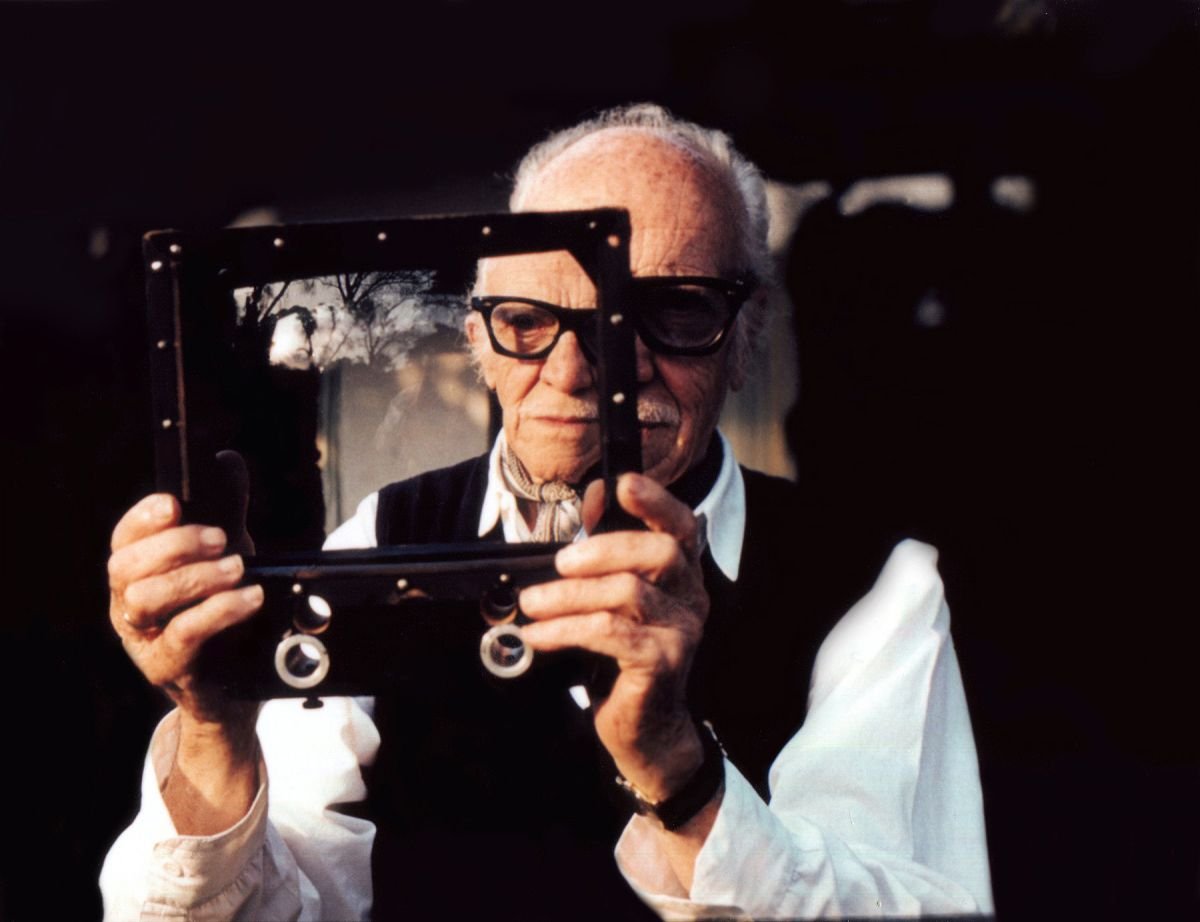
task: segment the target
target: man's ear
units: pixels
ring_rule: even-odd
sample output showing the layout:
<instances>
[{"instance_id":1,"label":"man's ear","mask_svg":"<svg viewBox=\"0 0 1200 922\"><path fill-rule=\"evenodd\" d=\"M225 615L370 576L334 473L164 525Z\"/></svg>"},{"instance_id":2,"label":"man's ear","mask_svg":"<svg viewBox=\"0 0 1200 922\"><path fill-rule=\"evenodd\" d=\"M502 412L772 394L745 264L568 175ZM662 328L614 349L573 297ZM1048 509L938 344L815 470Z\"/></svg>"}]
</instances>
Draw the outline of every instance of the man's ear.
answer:
<instances>
[{"instance_id":1,"label":"man's ear","mask_svg":"<svg viewBox=\"0 0 1200 922\"><path fill-rule=\"evenodd\" d=\"M494 390L495 386L491 360L494 356L482 317L472 310L465 319L465 331L474 363L485 383L488 388Z\"/></svg>"}]
</instances>

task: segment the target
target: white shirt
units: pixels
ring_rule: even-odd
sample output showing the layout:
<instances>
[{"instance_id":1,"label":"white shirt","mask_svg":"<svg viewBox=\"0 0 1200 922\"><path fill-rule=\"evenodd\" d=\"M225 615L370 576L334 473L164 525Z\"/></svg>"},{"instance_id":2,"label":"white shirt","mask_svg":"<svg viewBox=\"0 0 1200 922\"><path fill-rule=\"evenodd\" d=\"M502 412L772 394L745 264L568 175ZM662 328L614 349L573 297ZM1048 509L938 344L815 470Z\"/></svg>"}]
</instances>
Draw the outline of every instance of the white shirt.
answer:
<instances>
[{"instance_id":1,"label":"white shirt","mask_svg":"<svg viewBox=\"0 0 1200 922\"><path fill-rule=\"evenodd\" d=\"M653 820L634 816L616 846L617 863L630 884L666 918L901 916L992 912L992 900L976 753L933 547L906 540L894 549L871 591L842 618L823 643L814 666L806 721L771 766L769 806L728 760L724 795L713 828L697 858L691 892L685 892L658 846ZM248 815L230 830L211 837L178 836L160 794L175 750L176 714L167 715L154 734L143 777L141 811L108 853L100 881L107 919L351 919L367 917L371 900L370 859L374 825L326 808L365 799L361 767L372 763L379 744L370 698L330 698L321 709L305 710L296 698L265 703L259 718L263 784ZM731 579L736 579L745 521L745 487L727 442L718 482L698 508L715 561ZM497 445L480 523L480 535L502 522L506 540L522 540L523 521L499 474ZM376 497L372 496L327 541L328 547L374 546Z\"/></svg>"}]
</instances>

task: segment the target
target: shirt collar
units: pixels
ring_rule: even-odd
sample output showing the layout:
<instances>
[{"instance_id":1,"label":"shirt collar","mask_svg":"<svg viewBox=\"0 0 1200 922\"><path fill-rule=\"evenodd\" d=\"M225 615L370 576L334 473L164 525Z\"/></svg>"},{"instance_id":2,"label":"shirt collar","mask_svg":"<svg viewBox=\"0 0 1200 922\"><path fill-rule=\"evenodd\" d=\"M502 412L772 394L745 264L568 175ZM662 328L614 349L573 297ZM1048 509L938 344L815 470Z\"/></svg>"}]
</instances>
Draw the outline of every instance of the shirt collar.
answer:
<instances>
[{"instance_id":1,"label":"shirt collar","mask_svg":"<svg viewBox=\"0 0 1200 922\"><path fill-rule=\"evenodd\" d=\"M717 432L722 444L722 463L713 487L694 510L703 523L705 541L717 566L729 580L737 581L745 529L745 490L741 470L734 459L732 447L722 433ZM501 469L501 454L506 439L501 430L489 456L488 481L480 516L478 534L481 538L501 523L505 540L511 543L530 541L530 532L520 512L516 498L507 488ZM582 530L575 540L585 537Z\"/></svg>"}]
</instances>

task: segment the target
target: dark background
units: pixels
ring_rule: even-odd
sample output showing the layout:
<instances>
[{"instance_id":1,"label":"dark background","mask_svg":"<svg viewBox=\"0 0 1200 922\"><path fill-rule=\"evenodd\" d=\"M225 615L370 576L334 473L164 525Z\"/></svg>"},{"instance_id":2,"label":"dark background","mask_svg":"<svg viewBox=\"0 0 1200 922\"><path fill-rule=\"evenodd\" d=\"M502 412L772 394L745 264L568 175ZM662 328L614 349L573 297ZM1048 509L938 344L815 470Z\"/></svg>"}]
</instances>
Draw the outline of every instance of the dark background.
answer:
<instances>
[{"instance_id":1,"label":"dark background","mask_svg":"<svg viewBox=\"0 0 1200 922\"><path fill-rule=\"evenodd\" d=\"M218 228L249 206L273 203L287 219L403 214L502 207L506 172L531 141L602 106L649 99L732 133L741 148L778 181L829 180L837 190L861 176L943 171L956 181L955 207L937 215L881 205L848 219L827 204L809 211L796 234L784 274L798 305L803 397L789 420L802 484L864 535L916 534L939 544L981 758L998 915L1004 918L1197 918L1200 901L1200 808L1191 594L1195 407L1193 314L1198 302L1198 6L1188 3L907 0L804 3L574 3L416 2L385 18L345 9L234 9L216 4L0 3L0 329L5 533L3 717L6 778L0 918L98 917L97 872L107 845L134 812L143 746L163 704L133 673L106 623L106 537L123 509L153 487L139 252L140 234L155 227ZM995 208L987 184L1001 173L1033 178L1038 202L1027 215ZM948 320L933 331L912 323L916 300L936 288Z\"/></svg>"}]
</instances>

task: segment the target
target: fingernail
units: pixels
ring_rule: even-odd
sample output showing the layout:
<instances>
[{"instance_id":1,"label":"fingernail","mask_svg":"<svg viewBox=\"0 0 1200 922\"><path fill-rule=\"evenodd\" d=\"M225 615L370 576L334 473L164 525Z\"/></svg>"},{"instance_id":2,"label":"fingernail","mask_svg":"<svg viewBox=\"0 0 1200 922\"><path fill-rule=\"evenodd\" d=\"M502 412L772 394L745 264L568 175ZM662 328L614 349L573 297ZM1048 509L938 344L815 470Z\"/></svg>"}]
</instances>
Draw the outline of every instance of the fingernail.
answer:
<instances>
[{"instance_id":1,"label":"fingernail","mask_svg":"<svg viewBox=\"0 0 1200 922\"><path fill-rule=\"evenodd\" d=\"M224 558L218 561L218 569L225 574L233 575L241 572L243 567L242 561L240 555L235 554Z\"/></svg>"},{"instance_id":2,"label":"fingernail","mask_svg":"<svg viewBox=\"0 0 1200 922\"><path fill-rule=\"evenodd\" d=\"M173 505L170 499L164 496L158 496L150 505L146 512L147 517L153 520L161 520L169 518L172 512Z\"/></svg>"},{"instance_id":3,"label":"fingernail","mask_svg":"<svg viewBox=\"0 0 1200 922\"><path fill-rule=\"evenodd\" d=\"M250 605L256 605L261 604L264 598L263 588L258 585L253 585L242 590L242 597L245 602Z\"/></svg>"},{"instance_id":4,"label":"fingernail","mask_svg":"<svg viewBox=\"0 0 1200 922\"><path fill-rule=\"evenodd\" d=\"M222 529L214 527L210 527L202 530L200 535L200 539L203 545L209 548L218 548L224 546L225 542L225 535Z\"/></svg>"}]
</instances>

